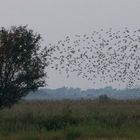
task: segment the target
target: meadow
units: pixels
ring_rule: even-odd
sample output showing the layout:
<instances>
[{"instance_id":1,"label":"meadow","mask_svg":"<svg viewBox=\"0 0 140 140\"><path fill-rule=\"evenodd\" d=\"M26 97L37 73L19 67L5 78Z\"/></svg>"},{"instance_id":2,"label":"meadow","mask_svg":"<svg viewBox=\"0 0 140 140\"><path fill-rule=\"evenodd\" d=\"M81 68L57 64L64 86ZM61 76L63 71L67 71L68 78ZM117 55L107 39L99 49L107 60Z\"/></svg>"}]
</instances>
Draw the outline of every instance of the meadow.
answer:
<instances>
[{"instance_id":1,"label":"meadow","mask_svg":"<svg viewBox=\"0 0 140 140\"><path fill-rule=\"evenodd\" d=\"M0 140L136 140L140 139L140 100L127 101L107 100L84 100L74 101L66 100L64 101L22 101L10 108L7 108L0 110Z\"/></svg>"}]
</instances>

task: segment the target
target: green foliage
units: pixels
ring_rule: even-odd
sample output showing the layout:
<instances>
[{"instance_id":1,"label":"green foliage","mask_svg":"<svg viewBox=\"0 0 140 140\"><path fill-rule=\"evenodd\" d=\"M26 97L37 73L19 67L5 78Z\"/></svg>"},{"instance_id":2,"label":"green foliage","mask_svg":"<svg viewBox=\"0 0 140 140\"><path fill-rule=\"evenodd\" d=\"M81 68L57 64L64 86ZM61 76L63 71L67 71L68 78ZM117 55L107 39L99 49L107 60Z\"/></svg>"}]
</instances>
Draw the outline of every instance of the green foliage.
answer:
<instances>
[{"instance_id":1,"label":"green foliage","mask_svg":"<svg viewBox=\"0 0 140 140\"><path fill-rule=\"evenodd\" d=\"M104 103L109 102L111 99L106 95L100 95L98 98L99 102Z\"/></svg>"},{"instance_id":2,"label":"green foliage","mask_svg":"<svg viewBox=\"0 0 140 140\"><path fill-rule=\"evenodd\" d=\"M74 140L80 137L82 133L80 132L78 128L71 127L73 128L69 128L66 132L66 139L69 140Z\"/></svg>"},{"instance_id":3,"label":"green foliage","mask_svg":"<svg viewBox=\"0 0 140 140\"><path fill-rule=\"evenodd\" d=\"M40 34L35 33L31 30L27 29L27 26L22 26L16 27L14 26L9 29L1 28L0 33L0 107L11 106L24 96L28 94L31 91L37 90L39 86L40 87L44 86L45 82L43 78L44 78L45 75L44 70L46 65L44 56L43 51L40 44L41 42L41 38Z\"/></svg>"},{"instance_id":4,"label":"green foliage","mask_svg":"<svg viewBox=\"0 0 140 140\"><path fill-rule=\"evenodd\" d=\"M133 140L140 139L140 135L139 131L140 127L140 101L114 101L114 100L109 103L103 104L96 101L88 100L84 101L65 101L31 102L24 102L16 105L9 109L6 108L0 111L0 139L12 140L12 139L16 140L25 139L37 139L41 140L43 139L54 140L58 139L65 140L82 140L89 139L94 140L98 139L109 140L126 140L130 139Z\"/></svg>"}]
</instances>

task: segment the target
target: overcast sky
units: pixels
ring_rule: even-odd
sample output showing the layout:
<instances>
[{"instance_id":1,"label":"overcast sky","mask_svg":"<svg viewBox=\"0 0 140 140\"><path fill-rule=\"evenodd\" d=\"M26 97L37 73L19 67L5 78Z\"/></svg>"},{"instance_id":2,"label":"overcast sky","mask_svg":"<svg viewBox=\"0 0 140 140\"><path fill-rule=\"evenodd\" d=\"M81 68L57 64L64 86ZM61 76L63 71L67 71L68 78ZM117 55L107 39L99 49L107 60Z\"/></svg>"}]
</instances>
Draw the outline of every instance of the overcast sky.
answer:
<instances>
[{"instance_id":1,"label":"overcast sky","mask_svg":"<svg viewBox=\"0 0 140 140\"><path fill-rule=\"evenodd\" d=\"M116 28L118 29L126 27L133 28L139 28L140 24L140 0L0 0L0 25L5 27L15 25L23 25L28 24L30 28L31 28L40 33L41 33L45 43L54 43L58 40L63 38L68 35L82 34L91 32L97 29L104 28L108 29L110 27ZM66 85L85 88L92 87L92 84L82 80L78 79L70 78L72 79L67 80L62 76L52 76L48 82L50 87L58 87L63 86L65 82ZM49 72L52 73L54 72Z\"/></svg>"}]
</instances>

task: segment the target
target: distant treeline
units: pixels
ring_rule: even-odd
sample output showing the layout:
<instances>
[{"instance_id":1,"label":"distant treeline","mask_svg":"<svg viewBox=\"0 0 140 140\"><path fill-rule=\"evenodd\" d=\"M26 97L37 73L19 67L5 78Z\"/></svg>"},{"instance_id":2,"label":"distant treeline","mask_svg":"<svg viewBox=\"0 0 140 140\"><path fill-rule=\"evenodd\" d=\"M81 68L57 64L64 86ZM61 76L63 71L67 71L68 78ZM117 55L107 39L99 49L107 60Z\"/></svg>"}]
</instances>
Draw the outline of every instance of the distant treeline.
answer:
<instances>
[{"instance_id":1,"label":"distant treeline","mask_svg":"<svg viewBox=\"0 0 140 140\"><path fill-rule=\"evenodd\" d=\"M71 88L61 87L63 88L53 89L41 89L34 93L30 93L29 95L25 97L25 99L30 100L59 100L68 99L72 100L87 99L96 99L101 95L106 95L111 98L116 99L139 99L140 97L140 90L138 89L124 89L118 90L120 89L114 89L111 87L102 88L98 89L94 89L82 90L79 88Z\"/></svg>"}]
</instances>

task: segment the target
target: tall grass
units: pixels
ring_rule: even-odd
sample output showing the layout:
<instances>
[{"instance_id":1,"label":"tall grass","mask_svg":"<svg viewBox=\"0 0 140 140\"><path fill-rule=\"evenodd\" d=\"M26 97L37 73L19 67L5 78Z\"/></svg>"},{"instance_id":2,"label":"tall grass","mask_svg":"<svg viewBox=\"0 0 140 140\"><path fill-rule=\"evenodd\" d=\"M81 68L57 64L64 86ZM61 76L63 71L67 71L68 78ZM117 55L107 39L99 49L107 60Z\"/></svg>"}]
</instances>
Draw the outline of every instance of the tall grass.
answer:
<instances>
[{"instance_id":1,"label":"tall grass","mask_svg":"<svg viewBox=\"0 0 140 140\"><path fill-rule=\"evenodd\" d=\"M46 140L44 139L55 140L59 139L62 140L71 140L78 139L76 140L101 139L140 139L140 100L132 101L123 101L107 100L107 102L103 101L102 102L98 100L94 101L90 100L81 100L79 101L25 101L21 102L9 109L0 110L0 140L26 139L33 140Z\"/></svg>"}]
</instances>

